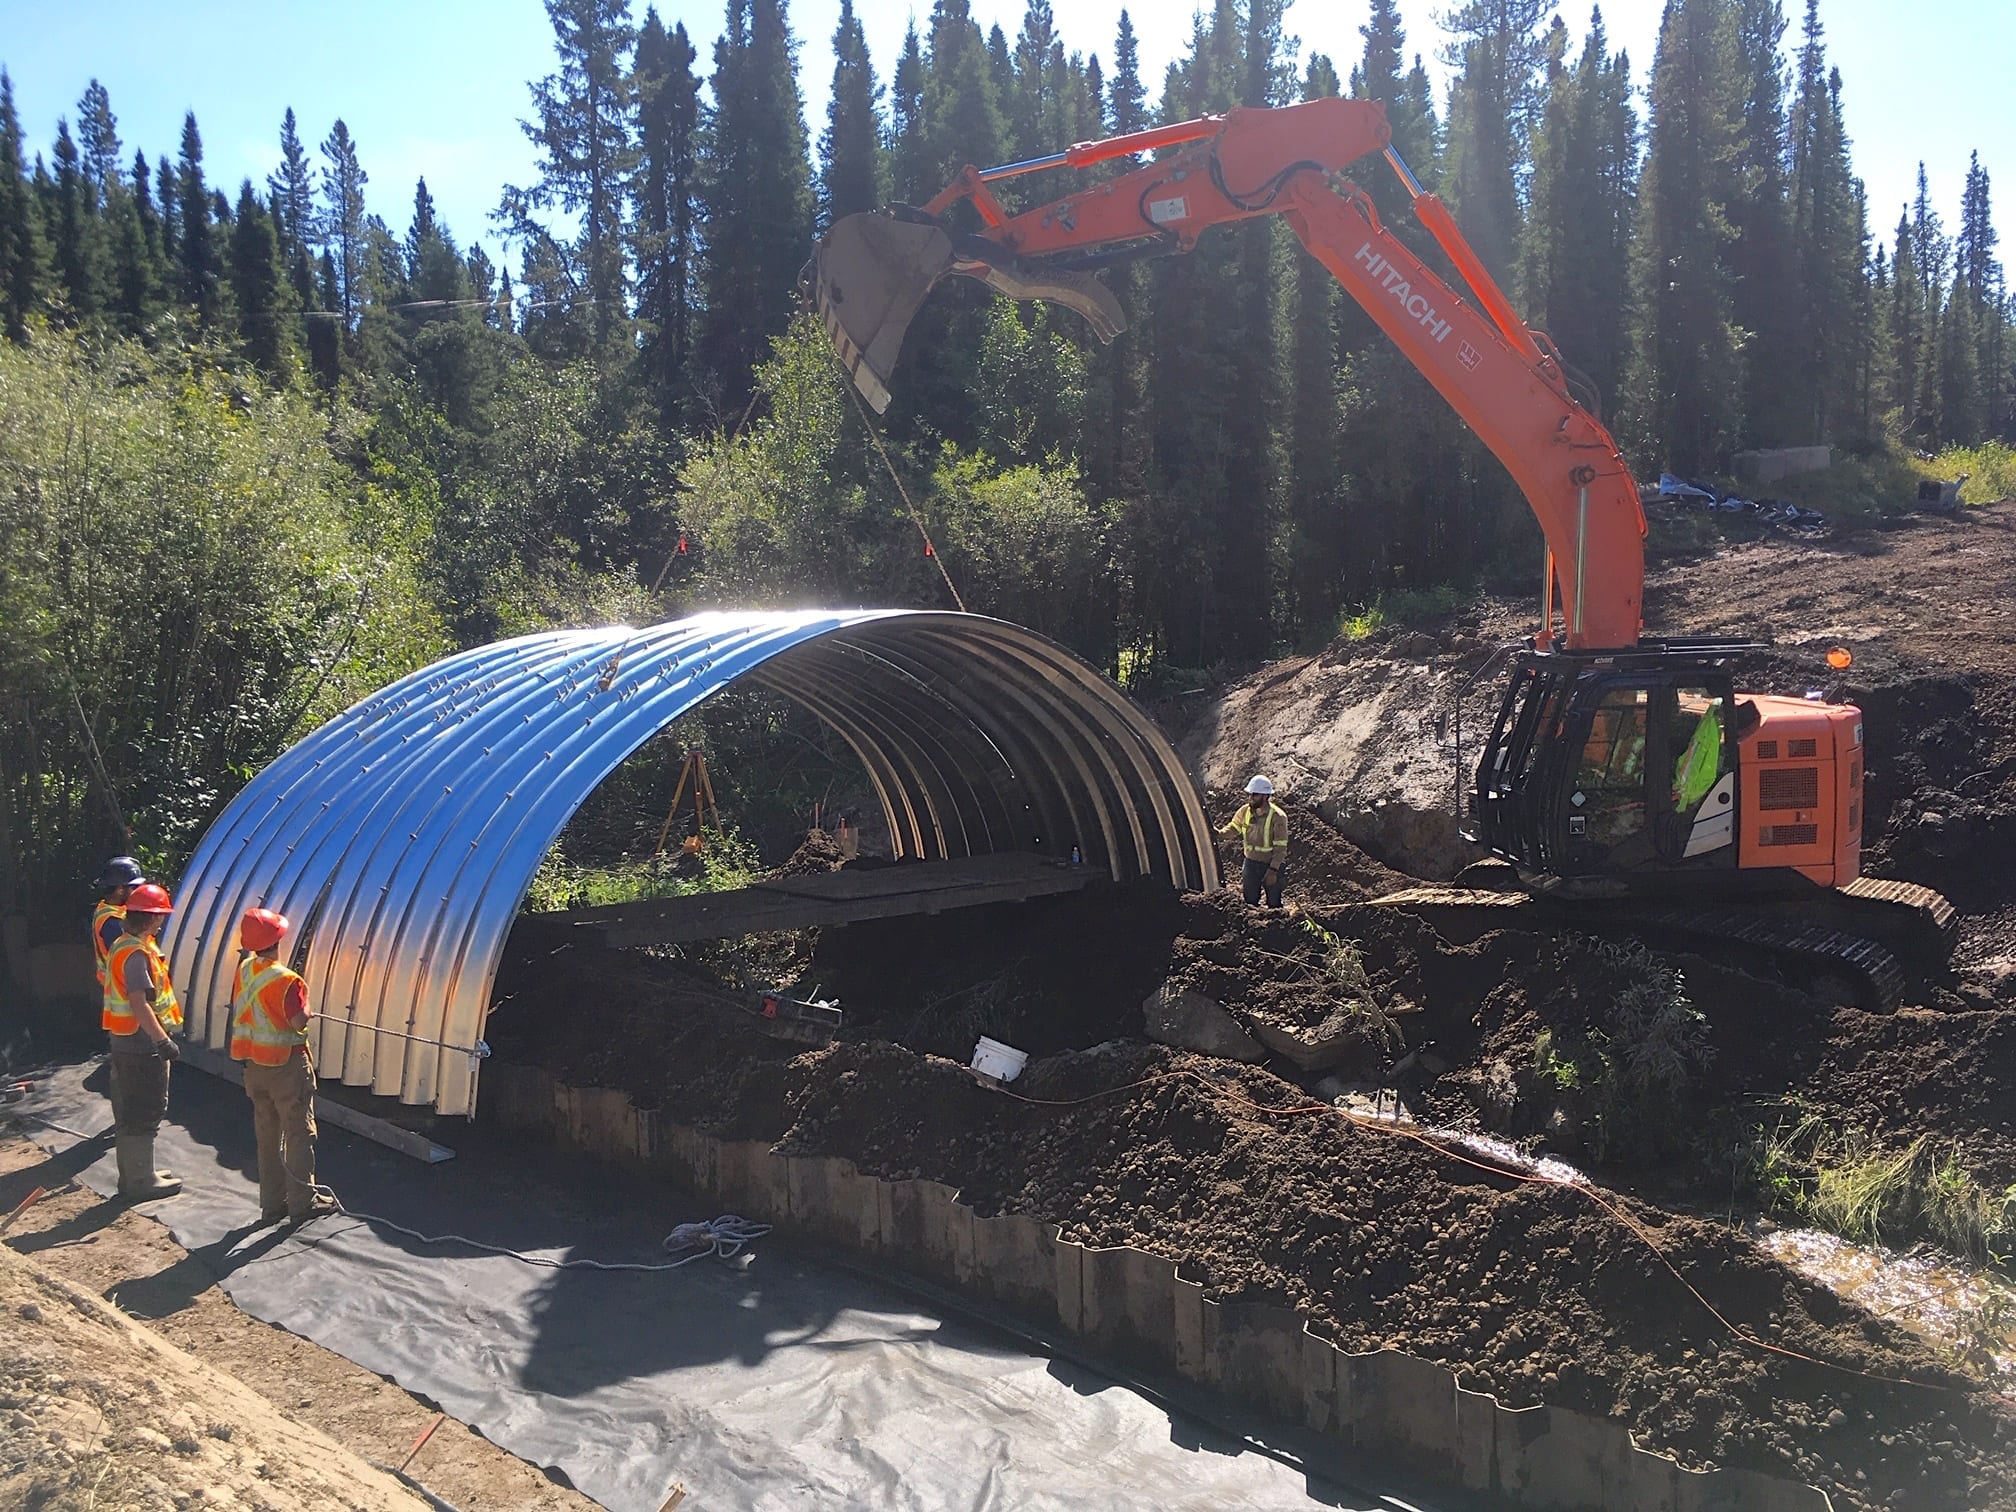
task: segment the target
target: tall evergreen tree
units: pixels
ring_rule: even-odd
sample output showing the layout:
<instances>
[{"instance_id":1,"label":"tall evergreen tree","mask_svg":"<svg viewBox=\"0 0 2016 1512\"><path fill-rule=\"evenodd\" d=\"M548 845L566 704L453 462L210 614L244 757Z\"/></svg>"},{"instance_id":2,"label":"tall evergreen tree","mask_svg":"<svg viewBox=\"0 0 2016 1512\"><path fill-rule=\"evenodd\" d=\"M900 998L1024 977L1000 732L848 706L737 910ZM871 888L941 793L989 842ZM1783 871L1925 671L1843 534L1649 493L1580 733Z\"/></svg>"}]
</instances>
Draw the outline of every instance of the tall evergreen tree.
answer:
<instances>
[{"instance_id":1,"label":"tall evergreen tree","mask_svg":"<svg viewBox=\"0 0 2016 1512\"><path fill-rule=\"evenodd\" d=\"M99 226L94 203L95 195L82 166L81 158L66 119L60 119L53 155L55 163L56 214L52 228L56 269L72 319L87 320L101 308Z\"/></svg>"},{"instance_id":2,"label":"tall evergreen tree","mask_svg":"<svg viewBox=\"0 0 2016 1512\"><path fill-rule=\"evenodd\" d=\"M532 86L535 119L520 122L525 134L539 150L539 182L528 188L506 187L495 218L514 236L530 241L554 239L540 214L556 207L579 219L578 284L589 305L589 323L597 351L606 350L626 317L626 190L634 162L632 78L626 61L636 40L626 0L545 0L561 68Z\"/></svg>"},{"instance_id":3,"label":"tall evergreen tree","mask_svg":"<svg viewBox=\"0 0 2016 1512\"><path fill-rule=\"evenodd\" d=\"M208 328L217 324L223 313L221 257L213 230L214 206L203 176L203 147L193 111L186 112L177 167L179 219L177 242L180 255L180 297L194 311L200 323Z\"/></svg>"},{"instance_id":4,"label":"tall evergreen tree","mask_svg":"<svg viewBox=\"0 0 2016 1512\"><path fill-rule=\"evenodd\" d=\"M1338 498L1338 288L1334 277L1311 256L1296 259L1291 330L1287 508L1289 540L1289 608L1297 635L1328 629L1335 615L1337 588L1343 574L1343 517ZM1312 53L1302 84L1303 99L1329 98L1341 94L1341 83L1329 58Z\"/></svg>"},{"instance_id":5,"label":"tall evergreen tree","mask_svg":"<svg viewBox=\"0 0 2016 1512\"><path fill-rule=\"evenodd\" d=\"M634 184L635 207L633 229L639 289L638 312L644 326L643 363L663 420L669 426L683 418L692 393L688 369L695 315L696 210L699 187L700 82L694 70L697 54L682 22L668 36L653 8L647 12L636 50L639 162Z\"/></svg>"},{"instance_id":6,"label":"tall evergreen tree","mask_svg":"<svg viewBox=\"0 0 2016 1512\"><path fill-rule=\"evenodd\" d=\"M156 158L154 169L157 201L159 209L160 261L163 286L172 293L179 291L181 254L180 231L181 214L178 181L172 161L165 153Z\"/></svg>"},{"instance_id":7,"label":"tall evergreen tree","mask_svg":"<svg viewBox=\"0 0 2016 1512\"><path fill-rule=\"evenodd\" d=\"M1108 92L1108 126L1114 135L1131 134L1148 128L1149 120L1145 91L1139 69L1138 41L1127 10L1123 7L1119 17L1115 43L1113 76Z\"/></svg>"},{"instance_id":8,"label":"tall evergreen tree","mask_svg":"<svg viewBox=\"0 0 2016 1512\"><path fill-rule=\"evenodd\" d=\"M109 194L122 186L120 182L120 158L122 147L108 93L94 77L78 103L78 137L82 152L82 170L94 197L94 207L104 204Z\"/></svg>"},{"instance_id":9,"label":"tall evergreen tree","mask_svg":"<svg viewBox=\"0 0 2016 1512\"><path fill-rule=\"evenodd\" d=\"M879 209L885 198L880 103L882 91L875 77L863 29L850 0L842 0L840 16L834 35L835 63L826 129L821 140L820 211L827 225L847 215Z\"/></svg>"},{"instance_id":10,"label":"tall evergreen tree","mask_svg":"<svg viewBox=\"0 0 2016 1512\"><path fill-rule=\"evenodd\" d=\"M1944 432L1940 401L1941 393L1940 355L1942 336L1941 326L1951 249L1941 218L1932 204L1923 161L1918 166L1916 193L1911 212L1911 245L1919 304L1917 315L1920 334L1915 390L1912 401L1913 435L1928 444L1936 444Z\"/></svg>"},{"instance_id":11,"label":"tall evergreen tree","mask_svg":"<svg viewBox=\"0 0 2016 1512\"><path fill-rule=\"evenodd\" d=\"M416 181L413 215L404 244L407 278L415 281L418 277L423 251L430 242L441 239L434 200L423 176Z\"/></svg>"},{"instance_id":12,"label":"tall evergreen tree","mask_svg":"<svg viewBox=\"0 0 2016 1512\"><path fill-rule=\"evenodd\" d=\"M1538 114L1540 77L1547 61L1540 29L1552 8L1548 0L1464 0L1441 18L1450 39L1443 56L1457 74L1451 85L1447 145L1447 192L1467 238L1494 277L1507 284L1514 270L1521 216L1519 185L1524 169L1524 148Z\"/></svg>"},{"instance_id":13,"label":"tall evergreen tree","mask_svg":"<svg viewBox=\"0 0 2016 1512\"><path fill-rule=\"evenodd\" d=\"M367 240L364 189L369 179L359 160L356 143L344 121L338 118L320 148L326 164L322 171L323 209L319 223L334 276L334 289L321 291L325 306L339 316L339 330L346 334L356 331L360 316L366 275Z\"/></svg>"},{"instance_id":14,"label":"tall evergreen tree","mask_svg":"<svg viewBox=\"0 0 2016 1512\"><path fill-rule=\"evenodd\" d=\"M787 328L796 296L796 276L810 249L815 210L802 102L793 65L795 47L782 0L728 0L727 27L716 48L713 87L715 107L703 174L703 200L706 210L705 312L700 349L724 411L741 411L748 397L754 370L770 339Z\"/></svg>"},{"instance_id":15,"label":"tall evergreen tree","mask_svg":"<svg viewBox=\"0 0 2016 1512\"><path fill-rule=\"evenodd\" d=\"M299 134L295 113L290 106L285 110L280 134L281 162L267 181L270 192L276 197L275 215L283 249L291 264L298 252L319 245L323 239L315 198L314 177L308 154Z\"/></svg>"},{"instance_id":16,"label":"tall evergreen tree","mask_svg":"<svg viewBox=\"0 0 2016 1512\"><path fill-rule=\"evenodd\" d=\"M291 290L284 275L279 240L274 223L248 180L243 181L230 234L230 277L246 356L276 380L284 380L290 370L295 344L295 312Z\"/></svg>"},{"instance_id":17,"label":"tall evergreen tree","mask_svg":"<svg viewBox=\"0 0 2016 1512\"><path fill-rule=\"evenodd\" d=\"M107 296L109 307L129 334L141 332L160 312L163 294L158 217L153 203L150 169L144 154L136 152L130 189L120 189L109 203L111 262Z\"/></svg>"},{"instance_id":18,"label":"tall evergreen tree","mask_svg":"<svg viewBox=\"0 0 2016 1512\"><path fill-rule=\"evenodd\" d=\"M1638 328L1634 345L1634 371L1627 387L1631 418L1630 437L1642 463L1669 464L1684 472L1705 471L1722 463L1740 430L1743 371L1740 331L1734 320L1734 278L1727 261L1731 230L1725 209L1735 191L1736 152L1742 121L1743 70L1733 0L1669 0L1653 69L1648 155L1640 190L1641 216L1634 271Z\"/></svg>"},{"instance_id":19,"label":"tall evergreen tree","mask_svg":"<svg viewBox=\"0 0 2016 1512\"><path fill-rule=\"evenodd\" d=\"M1787 25L1780 0L1739 0L1736 40L1748 82L1734 165L1735 183L1727 210L1733 236L1729 261L1735 277L1734 317L1747 339L1743 439L1751 445L1774 445L1811 437L1817 375L1804 328L1787 171L1789 148L1782 45Z\"/></svg>"},{"instance_id":20,"label":"tall evergreen tree","mask_svg":"<svg viewBox=\"0 0 2016 1512\"><path fill-rule=\"evenodd\" d=\"M26 171L24 144L9 75L0 67L0 324L8 338L18 342L27 340L27 317L40 306L43 295L43 250L40 208L35 202Z\"/></svg>"},{"instance_id":21,"label":"tall evergreen tree","mask_svg":"<svg viewBox=\"0 0 2016 1512\"><path fill-rule=\"evenodd\" d=\"M899 201L922 205L936 192L924 122L924 86L926 67L914 19L909 27L891 77L889 133L886 142L890 165L893 197Z\"/></svg>"}]
</instances>

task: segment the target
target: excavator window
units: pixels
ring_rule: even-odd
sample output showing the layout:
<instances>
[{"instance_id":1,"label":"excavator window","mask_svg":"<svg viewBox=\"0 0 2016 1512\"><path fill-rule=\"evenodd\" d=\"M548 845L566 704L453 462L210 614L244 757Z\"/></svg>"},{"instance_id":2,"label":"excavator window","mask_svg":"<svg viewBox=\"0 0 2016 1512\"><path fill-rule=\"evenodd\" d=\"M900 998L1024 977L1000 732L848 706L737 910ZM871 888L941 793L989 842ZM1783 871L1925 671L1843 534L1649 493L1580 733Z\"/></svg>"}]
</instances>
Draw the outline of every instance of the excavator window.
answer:
<instances>
[{"instance_id":1,"label":"excavator window","mask_svg":"<svg viewBox=\"0 0 2016 1512\"><path fill-rule=\"evenodd\" d=\"M1612 865L1633 865L1632 852L1642 848L1648 824L1645 771L1651 702L1648 688L1621 686L1606 689L1592 713L1589 733L1583 746L1570 805L1569 835L1584 841L1587 849L1606 855Z\"/></svg>"}]
</instances>

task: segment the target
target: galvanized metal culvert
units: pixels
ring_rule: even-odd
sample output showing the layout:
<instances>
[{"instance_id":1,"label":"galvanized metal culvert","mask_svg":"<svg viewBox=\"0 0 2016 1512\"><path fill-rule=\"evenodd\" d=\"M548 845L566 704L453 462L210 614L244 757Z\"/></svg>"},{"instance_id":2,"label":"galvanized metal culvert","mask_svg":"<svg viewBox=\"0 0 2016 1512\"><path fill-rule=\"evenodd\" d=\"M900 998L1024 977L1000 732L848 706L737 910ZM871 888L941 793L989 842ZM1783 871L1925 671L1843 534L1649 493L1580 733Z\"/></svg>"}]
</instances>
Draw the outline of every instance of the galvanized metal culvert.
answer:
<instances>
[{"instance_id":1,"label":"galvanized metal culvert","mask_svg":"<svg viewBox=\"0 0 2016 1512\"><path fill-rule=\"evenodd\" d=\"M1187 889L1216 885L1216 860L1199 797L1169 744L1105 677L1041 635L999 620L948 612L862 611L703 615L653 627L543 632L446 657L369 697L302 740L251 781L206 833L184 875L166 943L195 1037L220 1050L226 1045L239 913L253 905L280 909L297 922L292 962L309 980L322 1019L312 1031L321 1074L450 1114L474 1111L480 1041L497 965L516 913L543 858L583 800L639 747L713 694L738 683L772 689L807 708L846 738L876 788L897 855L936 860L1010 850L1083 857L1119 877L1158 876Z\"/></svg>"}]
</instances>

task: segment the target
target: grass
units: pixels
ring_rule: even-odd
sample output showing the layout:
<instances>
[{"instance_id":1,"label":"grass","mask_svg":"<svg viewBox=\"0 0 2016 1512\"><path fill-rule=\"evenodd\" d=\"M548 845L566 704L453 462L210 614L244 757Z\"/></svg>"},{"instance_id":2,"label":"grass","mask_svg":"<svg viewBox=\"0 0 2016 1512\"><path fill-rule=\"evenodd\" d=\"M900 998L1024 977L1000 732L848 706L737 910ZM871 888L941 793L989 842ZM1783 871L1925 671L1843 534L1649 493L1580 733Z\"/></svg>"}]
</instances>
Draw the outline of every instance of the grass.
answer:
<instances>
[{"instance_id":1,"label":"grass","mask_svg":"<svg viewBox=\"0 0 2016 1512\"><path fill-rule=\"evenodd\" d=\"M1964 1165L1959 1147L1920 1136L1902 1145L1807 1114L1793 1121L1759 1129L1739 1156L1737 1186L1746 1186L1768 1211L1786 1213L1854 1242L1875 1245L1921 1236L1945 1251L1972 1261L2007 1267L2016 1255L2016 1185L1998 1193L1982 1184Z\"/></svg>"},{"instance_id":2,"label":"grass","mask_svg":"<svg viewBox=\"0 0 2016 1512\"><path fill-rule=\"evenodd\" d=\"M696 861L675 850L659 856L624 858L608 863L578 865L569 861L559 846L547 854L529 888L523 907L526 912L550 912L742 888L756 880L761 866L752 846L732 832L711 837Z\"/></svg>"},{"instance_id":3,"label":"grass","mask_svg":"<svg viewBox=\"0 0 2016 1512\"><path fill-rule=\"evenodd\" d=\"M1949 447L1928 462L1912 457L1909 464L1918 476L1949 481L1966 473L1969 479L1960 491L1962 504L1978 505L2016 496L2016 449L2002 443L1990 442L1977 447Z\"/></svg>"},{"instance_id":4,"label":"grass","mask_svg":"<svg viewBox=\"0 0 2016 1512\"><path fill-rule=\"evenodd\" d=\"M1450 614L1474 600L1477 593L1467 586L1444 584L1422 589L1399 588L1382 591L1371 603L1347 610L1339 621L1338 638L1353 642L1365 640L1384 628L1412 626Z\"/></svg>"}]
</instances>

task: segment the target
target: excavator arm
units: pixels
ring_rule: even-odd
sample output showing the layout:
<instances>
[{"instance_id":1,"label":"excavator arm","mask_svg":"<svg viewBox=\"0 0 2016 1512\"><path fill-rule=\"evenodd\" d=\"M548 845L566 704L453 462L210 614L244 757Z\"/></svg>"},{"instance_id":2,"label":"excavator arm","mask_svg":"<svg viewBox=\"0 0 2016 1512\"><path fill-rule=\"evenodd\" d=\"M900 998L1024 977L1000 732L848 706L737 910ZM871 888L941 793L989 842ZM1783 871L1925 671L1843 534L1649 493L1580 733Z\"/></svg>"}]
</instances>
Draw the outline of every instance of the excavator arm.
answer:
<instances>
[{"instance_id":1,"label":"excavator arm","mask_svg":"<svg viewBox=\"0 0 2016 1512\"><path fill-rule=\"evenodd\" d=\"M1609 432L1571 393L1559 357L1518 316L1438 199L1423 192L1393 150L1383 107L1373 102L1324 98L1278 109L1246 109L1070 148L1056 155L985 169L969 167L928 205L847 217L831 228L807 269L806 283L834 345L858 388L880 412L905 330L934 283L952 274L976 278L1012 298L1050 300L1077 310L1109 342L1125 323L1118 303L1088 270L1124 258L1190 250L1212 226L1278 214L1512 473L1541 525L1549 553L1539 646L1552 645L1556 588L1567 650L1623 649L1637 645L1641 628L1644 518L1634 481ZM1468 303L1381 223L1368 194L1343 176L1345 168L1381 151L1409 189L1416 215L1473 293ZM1007 214L988 186L997 180L1057 167L1080 167L1173 145L1170 155L1019 214ZM951 211L970 200L981 224L977 230L957 230Z\"/></svg>"}]
</instances>

